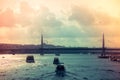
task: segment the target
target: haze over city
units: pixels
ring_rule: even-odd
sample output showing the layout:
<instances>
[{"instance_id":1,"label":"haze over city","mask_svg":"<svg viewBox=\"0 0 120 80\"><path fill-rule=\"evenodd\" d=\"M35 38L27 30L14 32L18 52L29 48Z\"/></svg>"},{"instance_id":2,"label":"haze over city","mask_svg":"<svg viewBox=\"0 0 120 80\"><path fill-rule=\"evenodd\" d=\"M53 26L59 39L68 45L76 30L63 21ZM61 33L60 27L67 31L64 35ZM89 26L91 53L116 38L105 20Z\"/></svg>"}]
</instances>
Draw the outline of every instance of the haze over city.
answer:
<instances>
[{"instance_id":1,"label":"haze over city","mask_svg":"<svg viewBox=\"0 0 120 80\"><path fill-rule=\"evenodd\" d=\"M43 33L45 42L50 44L66 46L70 46L93 47L98 47L102 45L102 33L106 34L105 35L106 46L109 47L120 47L120 41L119 43L120 37L120 8L119 10L120 5L120 1L118 0L67 0L18 0L0 0L0 43L19 44L40 44L40 41L41 33Z\"/></svg>"}]
</instances>

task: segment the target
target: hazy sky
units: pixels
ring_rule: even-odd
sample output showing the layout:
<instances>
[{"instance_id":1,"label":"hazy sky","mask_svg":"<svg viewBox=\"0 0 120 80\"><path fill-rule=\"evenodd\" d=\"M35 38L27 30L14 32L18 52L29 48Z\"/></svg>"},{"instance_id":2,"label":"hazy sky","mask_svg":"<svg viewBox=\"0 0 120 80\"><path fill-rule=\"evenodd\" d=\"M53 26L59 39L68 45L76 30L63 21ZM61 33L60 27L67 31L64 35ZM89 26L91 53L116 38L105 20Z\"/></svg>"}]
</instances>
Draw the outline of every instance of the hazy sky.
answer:
<instances>
[{"instance_id":1,"label":"hazy sky","mask_svg":"<svg viewBox=\"0 0 120 80\"><path fill-rule=\"evenodd\" d=\"M7 43L28 44L40 44L40 37L41 33L43 33L45 38L45 42L48 43L57 45L72 46L94 47L101 46L102 35L103 31L105 33L106 45L108 47L120 47L120 0L0 0L0 43Z\"/></svg>"}]
</instances>

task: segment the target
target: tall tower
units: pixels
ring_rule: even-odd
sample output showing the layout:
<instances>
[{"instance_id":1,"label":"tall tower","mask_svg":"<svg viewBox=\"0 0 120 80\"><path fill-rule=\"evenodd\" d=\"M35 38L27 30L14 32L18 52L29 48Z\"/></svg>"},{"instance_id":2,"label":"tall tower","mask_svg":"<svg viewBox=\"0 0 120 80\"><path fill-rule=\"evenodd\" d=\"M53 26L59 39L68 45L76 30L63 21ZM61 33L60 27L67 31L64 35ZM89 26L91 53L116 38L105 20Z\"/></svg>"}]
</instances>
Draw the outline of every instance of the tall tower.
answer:
<instances>
[{"instance_id":1,"label":"tall tower","mask_svg":"<svg viewBox=\"0 0 120 80\"><path fill-rule=\"evenodd\" d=\"M44 46L43 35L42 33L41 35L41 51L40 55L44 55L43 50Z\"/></svg>"},{"instance_id":2,"label":"tall tower","mask_svg":"<svg viewBox=\"0 0 120 80\"><path fill-rule=\"evenodd\" d=\"M100 56L97 57L99 58L101 58L106 59L110 57L107 55L106 56L105 48L106 50L105 45L105 41L104 34L103 32L102 39L102 51Z\"/></svg>"},{"instance_id":3,"label":"tall tower","mask_svg":"<svg viewBox=\"0 0 120 80\"><path fill-rule=\"evenodd\" d=\"M102 41L102 52L101 56L105 56L105 41L104 34L103 32Z\"/></svg>"}]
</instances>

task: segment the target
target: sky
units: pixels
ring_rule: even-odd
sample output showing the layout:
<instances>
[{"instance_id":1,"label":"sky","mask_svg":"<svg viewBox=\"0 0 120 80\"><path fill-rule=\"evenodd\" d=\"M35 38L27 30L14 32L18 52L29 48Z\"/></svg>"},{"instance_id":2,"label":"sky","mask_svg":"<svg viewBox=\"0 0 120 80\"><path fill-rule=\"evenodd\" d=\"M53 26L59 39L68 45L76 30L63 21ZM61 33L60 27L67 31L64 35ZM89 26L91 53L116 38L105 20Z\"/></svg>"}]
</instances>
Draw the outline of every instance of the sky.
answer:
<instances>
[{"instance_id":1,"label":"sky","mask_svg":"<svg viewBox=\"0 0 120 80\"><path fill-rule=\"evenodd\" d=\"M44 36L44 42L50 44L65 46L72 47L101 47L102 43L102 35L104 32L105 36L105 42L106 42L105 46L108 47L120 47L120 0L0 0L0 43L19 44L40 44L40 42L41 32Z\"/></svg>"}]
</instances>

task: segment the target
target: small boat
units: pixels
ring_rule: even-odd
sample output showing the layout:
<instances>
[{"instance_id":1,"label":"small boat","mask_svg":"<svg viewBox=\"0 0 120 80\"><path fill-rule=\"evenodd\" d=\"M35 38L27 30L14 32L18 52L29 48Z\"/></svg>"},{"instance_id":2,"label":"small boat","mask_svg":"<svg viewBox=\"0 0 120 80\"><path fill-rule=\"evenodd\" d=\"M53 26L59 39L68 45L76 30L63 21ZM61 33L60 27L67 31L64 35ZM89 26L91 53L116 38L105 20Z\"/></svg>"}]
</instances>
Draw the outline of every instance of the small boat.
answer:
<instances>
[{"instance_id":1,"label":"small boat","mask_svg":"<svg viewBox=\"0 0 120 80\"><path fill-rule=\"evenodd\" d=\"M53 61L53 64L57 65L61 63L60 62L58 57L55 57Z\"/></svg>"},{"instance_id":2,"label":"small boat","mask_svg":"<svg viewBox=\"0 0 120 80\"><path fill-rule=\"evenodd\" d=\"M59 53L55 53L56 56L60 56L60 54Z\"/></svg>"},{"instance_id":3,"label":"small boat","mask_svg":"<svg viewBox=\"0 0 120 80\"><path fill-rule=\"evenodd\" d=\"M98 56L98 58L108 59L110 57L108 56Z\"/></svg>"},{"instance_id":4,"label":"small boat","mask_svg":"<svg viewBox=\"0 0 120 80\"><path fill-rule=\"evenodd\" d=\"M26 62L29 63L35 63L34 56L31 55L26 57Z\"/></svg>"},{"instance_id":5,"label":"small boat","mask_svg":"<svg viewBox=\"0 0 120 80\"><path fill-rule=\"evenodd\" d=\"M58 65L57 66L55 72L56 72L56 76L64 77L66 72L64 65L60 64Z\"/></svg>"},{"instance_id":6,"label":"small boat","mask_svg":"<svg viewBox=\"0 0 120 80\"><path fill-rule=\"evenodd\" d=\"M105 52L103 55L103 53L99 56L98 57L98 58L107 59L111 56L105 54Z\"/></svg>"},{"instance_id":7,"label":"small boat","mask_svg":"<svg viewBox=\"0 0 120 80\"><path fill-rule=\"evenodd\" d=\"M113 61L115 61L120 62L120 56L110 56L110 60Z\"/></svg>"}]
</instances>

